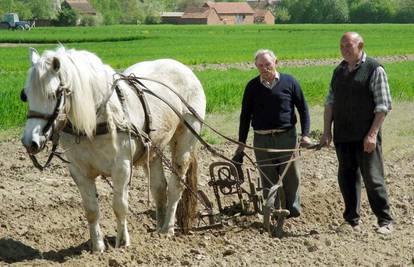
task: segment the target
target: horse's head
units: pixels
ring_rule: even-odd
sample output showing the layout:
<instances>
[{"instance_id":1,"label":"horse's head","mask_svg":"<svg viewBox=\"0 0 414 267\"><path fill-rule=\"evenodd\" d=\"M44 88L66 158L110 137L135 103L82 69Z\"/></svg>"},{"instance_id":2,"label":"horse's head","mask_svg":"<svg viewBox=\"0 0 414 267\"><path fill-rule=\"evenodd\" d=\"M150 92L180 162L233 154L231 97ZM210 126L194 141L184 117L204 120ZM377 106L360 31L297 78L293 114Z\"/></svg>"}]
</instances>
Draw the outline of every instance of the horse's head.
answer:
<instances>
[{"instance_id":1,"label":"horse's head","mask_svg":"<svg viewBox=\"0 0 414 267\"><path fill-rule=\"evenodd\" d=\"M44 148L47 141L52 137L54 130L62 127L65 122L62 115L65 115L65 100L68 90L61 78L61 63L59 57L45 55L41 57L35 49L30 48L30 56L31 66L25 86L21 93L21 100L28 103L28 109L27 120L22 141L27 150L31 154L36 154Z\"/></svg>"},{"instance_id":2,"label":"horse's head","mask_svg":"<svg viewBox=\"0 0 414 267\"><path fill-rule=\"evenodd\" d=\"M97 110L104 105L112 94L112 86L114 70L104 63L95 55L86 51L67 50L62 46L55 51L45 51L41 57L35 49L29 48L31 65L25 87L21 94L22 100L28 101L29 109L26 125L22 141L27 150L31 154L36 154L44 148L46 141L52 137L59 129L66 120L70 121L75 132L83 133L92 140L96 128Z\"/></svg>"}]
</instances>

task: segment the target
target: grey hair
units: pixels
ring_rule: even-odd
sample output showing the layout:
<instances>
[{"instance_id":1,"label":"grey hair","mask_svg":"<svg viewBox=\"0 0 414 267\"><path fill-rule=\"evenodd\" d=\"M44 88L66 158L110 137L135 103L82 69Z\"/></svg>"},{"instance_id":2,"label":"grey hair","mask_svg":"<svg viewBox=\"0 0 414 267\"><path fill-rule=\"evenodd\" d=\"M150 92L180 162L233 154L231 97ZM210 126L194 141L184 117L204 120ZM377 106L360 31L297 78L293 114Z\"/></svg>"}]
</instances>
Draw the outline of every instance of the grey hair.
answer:
<instances>
[{"instance_id":1,"label":"grey hair","mask_svg":"<svg viewBox=\"0 0 414 267\"><path fill-rule=\"evenodd\" d=\"M274 60L277 60L277 56L274 53L274 52L268 49L260 49L256 51L255 56L255 60L256 62L258 58L262 56L267 54L268 55Z\"/></svg>"},{"instance_id":2,"label":"grey hair","mask_svg":"<svg viewBox=\"0 0 414 267\"><path fill-rule=\"evenodd\" d=\"M346 36L348 36L355 40L359 43L364 43L364 41L362 37L359 33L355 32L347 32L345 33L344 33L341 39L341 40Z\"/></svg>"}]
</instances>

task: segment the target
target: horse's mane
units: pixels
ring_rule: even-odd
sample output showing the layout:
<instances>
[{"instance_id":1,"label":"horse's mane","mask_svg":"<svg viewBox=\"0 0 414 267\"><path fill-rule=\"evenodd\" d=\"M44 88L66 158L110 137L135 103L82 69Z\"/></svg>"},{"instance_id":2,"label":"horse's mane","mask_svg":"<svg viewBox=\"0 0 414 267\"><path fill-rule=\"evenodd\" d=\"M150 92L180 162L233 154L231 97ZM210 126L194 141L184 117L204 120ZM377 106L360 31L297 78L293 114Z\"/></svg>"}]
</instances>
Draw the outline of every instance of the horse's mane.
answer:
<instances>
[{"instance_id":1,"label":"horse's mane","mask_svg":"<svg viewBox=\"0 0 414 267\"><path fill-rule=\"evenodd\" d=\"M114 71L109 65L104 65L100 59L95 55L86 51L77 51L72 49L68 50L62 46L53 51L51 50L45 51L39 60L32 68L30 78L33 86L40 89L43 94L49 97L54 95L59 84L59 78L64 87L70 91L70 107L69 118L76 131L85 132L89 139L93 137L96 126L96 111L99 106L109 95ZM60 63L60 69L56 73L52 68L52 62L54 58L58 59Z\"/></svg>"}]
</instances>

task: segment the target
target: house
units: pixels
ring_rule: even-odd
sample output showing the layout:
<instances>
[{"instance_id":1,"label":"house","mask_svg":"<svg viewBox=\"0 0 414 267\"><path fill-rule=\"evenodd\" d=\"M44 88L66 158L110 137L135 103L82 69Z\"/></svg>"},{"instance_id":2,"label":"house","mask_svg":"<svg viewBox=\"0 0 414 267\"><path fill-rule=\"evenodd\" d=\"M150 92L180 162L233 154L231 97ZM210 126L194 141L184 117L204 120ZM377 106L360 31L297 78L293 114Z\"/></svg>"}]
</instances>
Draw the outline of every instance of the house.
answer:
<instances>
[{"instance_id":1,"label":"house","mask_svg":"<svg viewBox=\"0 0 414 267\"><path fill-rule=\"evenodd\" d=\"M224 24L254 24L254 10L245 2L207 2L202 6L206 8L214 9L218 15L223 25Z\"/></svg>"},{"instance_id":2,"label":"house","mask_svg":"<svg viewBox=\"0 0 414 267\"><path fill-rule=\"evenodd\" d=\"M204 7L190 7L186 9L181 19L181 24L209 24L207 25L223 24L215 9L208 7L202 6Z\"/></svg>"},{"instance_id":3,"label":"house","mask_svg":"<svg viewBox=\"0 0 414 267\"><path fill-rule=\"evenodd\" d=\"M275 24L275 18L273 14L268 10L264 9L257 9L255 10L254 19L254 23L259 24L266 24L271 25Z\"/></svg>"},{"instance_id":4,"label":"house","mask_svg":"<svg viewBox=\"0 0 414 267\"><path fill-rule=\"evenodd\" d=\"M161 23L170 24L180 24L182 16L183 16L184 12L162 12L160 16L161 20Z\"/></svg>"},{"instance_id":5,"label":"house","mask_svg":"<svg viewBox=\"0 0 414 267\"><path fill-rule=\"evenodd\" d=\"M81 15L85 15L96 16L97 14L97 12L92 6L89 2L88 0L64 0L62 4L65 4Z\"/></svg>"},{"instance_id":6,"label":"house","mask_svg":"<svg viewBox=\"0 0 414 267\"><path fill-rule=\"evenodd\" d=\"M161 15L161 20L163 23L180 24L206 24L211 25L224 24L228 25L243 24L252 24L256 23L265 24L274 24L275 19L272 13L268 10L258 9L254 10L247 2L210 2L210 1L199 7L188 7L182 14L179 12L166 12Z\"/></svg>"}]
</instances>

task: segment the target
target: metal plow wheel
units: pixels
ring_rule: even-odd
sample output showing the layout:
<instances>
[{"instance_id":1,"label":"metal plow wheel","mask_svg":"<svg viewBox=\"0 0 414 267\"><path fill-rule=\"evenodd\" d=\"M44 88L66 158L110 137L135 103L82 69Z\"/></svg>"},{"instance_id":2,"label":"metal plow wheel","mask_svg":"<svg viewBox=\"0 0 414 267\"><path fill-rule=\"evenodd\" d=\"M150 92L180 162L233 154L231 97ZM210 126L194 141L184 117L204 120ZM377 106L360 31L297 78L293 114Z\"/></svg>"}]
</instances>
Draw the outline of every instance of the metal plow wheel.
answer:
<instances>
[{"instance_id":1,"label":"metal plow wheel","mask_svg":"<svg viewBox=\"0 0 414 267\"><path fill-rule=\"evenodd\" d=\"M276 184L270 189L268 197L265 204L263 208L263 226L265 230L269 233L271 237L275 237L282 238L284 233L283 228L284 222L287 216L291 215L290 214L289 210L283 208L281 204L285 202L283 189L282 184Z\"/></svg>"}]
</instances>

